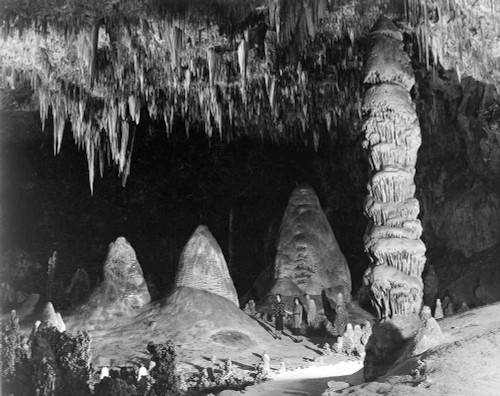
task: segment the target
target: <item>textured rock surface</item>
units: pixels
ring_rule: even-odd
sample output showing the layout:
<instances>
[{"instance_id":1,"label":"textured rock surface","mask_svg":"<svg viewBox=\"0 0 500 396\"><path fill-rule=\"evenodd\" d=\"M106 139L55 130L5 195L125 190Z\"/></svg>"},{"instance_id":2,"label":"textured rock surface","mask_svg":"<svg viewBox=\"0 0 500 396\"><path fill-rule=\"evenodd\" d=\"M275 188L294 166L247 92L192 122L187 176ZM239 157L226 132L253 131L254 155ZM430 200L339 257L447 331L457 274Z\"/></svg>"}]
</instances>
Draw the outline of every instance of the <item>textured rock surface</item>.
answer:
<instances>
[{"instance_id":1,"label":"textured rock surface","mask_svg":"<svg viewBox=\"0 0 500 396\"><path fill-rule=\"evenodd\" d=\"M41 322L43 326L48 327L55 327L59 332L63 332L67 329L60 313L55 311L52 303L48 302L45 307L42 313Z\"/></svg>"},{"instance_id":2,"label":"textured rock surface","mask_svg":"<svg viewBox=\"0 0 500 396\"><path fill-rule=\"evenodd\" d=\"M365 273L363 281L369 292L371 298L380 318L387 318L396 315L407 315L418 314L422 302L423 284L420 278L426 262L426 248L421 239L422 228L417 218L419 210L418 202L414 198L416 188L414 181L417 153L421 143L420 131L415 106L409 93L415 82L415 78L400 35L396 34L399 29L386 18L382 16L372 30L372 42L367 54L364 83L373 84L365 93L362 109L365 115L363 130L365 137L364 146L369 152L370 163L373 173L368 184L368 197L365 203L365 213L369 221L364 239L365 248L372 265Z\"/></svg>"},{"instance_id":3,"label":"textured rock surface","mask_svg":"<svg viewBox=\"0 0 500 396\"><path fill-rule=\"evenodd\" d=\"M135 251L124 237L120 237L114 242L109 245L108 254L104 266L104 280L114 285L116 289L116 294L121 304L125 305L133 309L139 308L150 302L151 298L144 277L142 269L137 259Z\"/></svg>"},{"instance_id":4,"label":"textured rock surface","mask_svg":"<svg viewBox=\"0 0 500 396\"><path fill-rule=\"evenodd\" d=\"M496 395L500 386L500 378L497 374L497 370L500 359L497 346L500 341L500 304L491 305L472 310L460 315L456 315L449 318L442 319L439 324L445 336L441 343L416 356L405 359L391 367L388 373L375 381L348 388L339 392L343 395L358 396L383 395L414 396L455 395Z\"/></svg>"},{"instance_id":5,"label":"textured rock surface","mask_svg":"<svg viewBox=\"0 0 500 396\"><path fill-rule=\"evenodd\" d=\"M176 276L175 285L178 287L188 287L207 291L226 298L239 306L237 293L228 270L227 264L221 249L217 242L207 227L202 225L197 228L184 248L180 257L178 270Z\"/></svg>"},{"instance_id":6,"label":"textured rock surface","mask_svg":"<svg viewBox=\"0 0 500 396\"><path fill-rule=\"evenodd\" d=\"M75 315L67 320L67 326L70 331L99 329L105 327L120 326L120 317L128 317L135 316L141 308L150 303L151 299L143 273L134 250L124 237L120 237L109 245L108 254L103 268L104 276L103 282L93 291L85 305L80 308Z\"/></svg>"},{"instance_id":7,"label":"textured rock surface","mask_svg":"<svg viewBox=\"0 0 500 396\"><path fill-rule=\"evenodd\" d=\"M372 335L369 339L365 349L366 353L364 361L364 376L367 381L371 381L385 374L398 359L417 329L421 326L421 320L416 315L405 317L397 315L391 319L385 320L373 325Z\"/></svg>"},{"instance_id":8,"label":"textured rock surface","mask_svg":"<svg viewBox=\"0 0 500 396\"><path fill-rule=\"evenodd\" d=\"M323 289L334 288L342 292L346 301L350 301L351 283L351 277L347 262L339 247L331 228L313 189L308 186L299 186L293 191L284 214L280 229L275 264L275 279L290 278L303 292L313 295L320 295Z\"/></svg>"}]
</instances>

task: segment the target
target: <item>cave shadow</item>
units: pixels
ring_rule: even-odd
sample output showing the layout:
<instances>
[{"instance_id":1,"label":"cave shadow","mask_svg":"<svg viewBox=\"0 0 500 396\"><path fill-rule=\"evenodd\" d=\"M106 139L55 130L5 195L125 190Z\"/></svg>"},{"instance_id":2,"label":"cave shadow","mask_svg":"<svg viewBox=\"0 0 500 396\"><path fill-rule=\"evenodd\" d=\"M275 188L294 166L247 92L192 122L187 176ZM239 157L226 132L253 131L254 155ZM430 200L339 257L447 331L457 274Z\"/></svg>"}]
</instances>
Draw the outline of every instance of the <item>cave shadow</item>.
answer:
<instances>
[{"instance_id":1,"label":"cave shadow","mask_svg":"<svg viewBox=\"0 0 500 396\"><path fill-rule=\"evenodd\" d=\"M403 322L394 323L392 319L386 319L374 324L372 332L366 345L366 353L364 361L364 376L367 381L372 381L386 374L394 364L404 353L409 341L412 339L412 335L418 326L418 322L414 324L407 321ZM406 339L398 325L407 327L403 331L407 334Z\"/></svg>"},{"instance_id":2,"label":"cave shadow","mask_svg":"<svg viewBox=\"0 0 500 396\"><path fill-rule=\"evenodd\" d=\"M345 382L349 384L351 385L349 386L355 386L365 382L364 377L364 368L360 369L354 373L347 375L337 376L329 378L329 381L341 382Z\"/></svg>"},{"instance_id":3,"label":"cave shadow","mask_svg":"<svg viewBox=\"0 0 500 396\"><path fill-rule=\"evenodd\" d=\"M322 355L322 351L320 349L316 349L306 345L304 345L304 347L314 352L319 355Z\"/></svg>"},{"instance_id":4,"label":"cave shadow","mask_svg":"<svg viewBox=\"0 0 500 396\"><path fill-rule=\"evenodd\" d=\"M147 368L149 365L150 359L146 357L142 357L138 356L139 357L135 357L134 360L128 359L125 363L129 366L140 367L141 363L145 367Z\"/></svg>"},{"instance_id":5,"label":"cave shadow","mask_svg":"<svg viewBox=\"0 0 500 396\"><path fill-rule=\"evenodd\" d=\"M268 325L264 323L258 319L254 317L250 317L254 320L263 328L270 334L274 337L274 328L270 325Z\"/></svg>"},{"instance_id":6,"label":"cave shadow","mask_svg":"<svg viewBox=\"0 0 500 396\"><path fill-rule=\"evenodd\" d=\"M232 363L240 369L244 370L251 371L255 369L255 367L250 365L238 362L233 360Z\"/></svg>"},{"instance_id":7,"label":"cave shadow","mask_svg":"<svg viewBox=\"0 0 500 396\"><path fill-rule=\"evenodd\" d=\"M186 363L194 368L200 372L204 369L207 368L202 366L201 366L197 364L190 362L186 362Z\"/></svg>"},{"instance_id":8,"label":"cave shadow","mask_svg":"<svg viewBox=\"0 0 500 396\"><path fill-rule=\"evenodd\" d=\"M324 313L327 319L333 324L335 320L336 316L336 312L331 301L327 296L325 290L322 290L321 297L324 310Z\"/></svg>"}]
</instances>

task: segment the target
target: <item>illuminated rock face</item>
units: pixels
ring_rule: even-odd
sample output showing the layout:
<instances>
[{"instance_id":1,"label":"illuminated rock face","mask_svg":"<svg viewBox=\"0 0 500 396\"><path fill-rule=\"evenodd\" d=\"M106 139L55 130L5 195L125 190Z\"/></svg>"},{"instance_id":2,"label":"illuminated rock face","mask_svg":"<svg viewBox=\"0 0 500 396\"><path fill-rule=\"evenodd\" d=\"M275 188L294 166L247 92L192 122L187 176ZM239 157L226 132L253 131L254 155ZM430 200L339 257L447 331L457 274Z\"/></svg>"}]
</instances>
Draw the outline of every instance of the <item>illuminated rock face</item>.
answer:
<instances>
[{"instance_id":1,"label":"illuminated rock face","mask_svg":"<svg viewBox=\"0 0 500 396\"><path fill-rule=\"evenodd\" d=\"M226 298L239 306L237 293L229 273L225 259L221 249L214 237L206 226L201 225L197 228L184 248L181 255L175 283L177 287L184 286L207 291Z\"/></svg>"},{"instance_id":2,"label":"illuminated rock face","mask_svg":"<svg viewBox=\"0 0 500 396\"><path fill-rule=\"evenodd\" d=\"M347 262L339 247L329 223L321 207L317 196L312 188L308 186L299 186L293 191L284 214L280 230L275 265L275 279L289 278L305 293L319 296L324 289L333 289L336 293L341 293L345 302L350 301L351 285L351 277Z\"/></svg>"},{"instance_id":3,"label":"illuminated rock face","mask_svg":"<svg viewBox=\"0 0 500 396\"><path fill-rule=\"evenodd\" d=\"M421 143L421 135L417 115L409 93L415 81L409 58L403 49L402 36L397 27L385 17L381 17L371 31L372 44L365 63L365 84L371 84L366 92L363 104L363 111L365 115L363 130L365 136L364 147L368 149L370 163L373 173L368 185L368 196L365 202L365 214L369 221L364 240L365 245L371 264L364 276L364 285L368 288L372 301L378 312L380 318L418 314L422 304L423 288L421 277L426 261L424 244L421 240L422 227L417 217L419 213L419 203L414 197L415 191L414 176L418 150Z\"/></svg>"}]
</instances>

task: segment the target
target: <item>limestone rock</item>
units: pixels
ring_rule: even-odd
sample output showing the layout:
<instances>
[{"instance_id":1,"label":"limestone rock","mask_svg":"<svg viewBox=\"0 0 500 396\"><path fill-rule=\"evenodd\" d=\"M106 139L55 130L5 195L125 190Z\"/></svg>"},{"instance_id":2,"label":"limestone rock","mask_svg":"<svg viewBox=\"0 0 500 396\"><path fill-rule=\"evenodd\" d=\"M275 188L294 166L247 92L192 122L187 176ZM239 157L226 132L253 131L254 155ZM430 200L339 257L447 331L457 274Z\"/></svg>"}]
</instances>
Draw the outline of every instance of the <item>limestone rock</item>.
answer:
<instances>
[{"instance_id":1,"label":"limestone rock","mask_svg":"<svg viewBox=\"0 0 500 396\"><path fill-rule=\"evenodd\" d=\"M185 347L203 345L208 348L212 343L233 348L254 348L266 341L274 340L271 335L230 300L209 291L187 287L177 287L165 300L154 319L158 324L156 328L148 332L148 337L156 342L166 339L171 339Z\"/></svg>"},{"instance_id":2,"label":"limestone rock","mask_svg":"<svg viewBox=\"0 0 500 396\"><path fill-rule=\"evenodd\" d=\"M376 119L382 119L393 118L395 122L410 124L414 122L417 118L415 110L415 105L412 103L410 94L406 89L399 85L383 83L384 84L378 84L368 89L366 92L363 104L363 111Z\"/></svg>"},{"instance_id":3,"label":"limestone rock","mask_svg":"<svg viewBox=\"0 0 500 396\"><path fill-rule=\"evenodd\" d=\"M204 290L226 298L239 306L237 293L230 275L228 269L226 262L221 249L214 237L206 226L202 225L195 230L190 239L182 251L176 276L175 285L178 287L190 287L196 289Z\"/></svg>"},{"instance_id":4,"label":"limestone rock","mask_svg":"<svg viewBox=\"0 0 500 396\"><path fill-rule=\"evenodd\" d=\"M73 317L68 317L66 323L70 332L81 330L87 330L91 331L105 327L110 328L121 326L121 321L138 313L140 308L149 303L151 299L142 271L134 250L124 237L120 237L109 245L108 254L104 266L104 280L92 293L85 304L77 312Z\"/></svg>"},{"instance_id":5,"label":"limestone rock","mask_svg":"<svg viewBox=\"0 0 500 396\"><path fill-rule=\"evenodd\" d=\"M350 301L351 283L351 277L347 262L339 247L329 223L321 207L317 196L311 186L299 186L293 191L284 214L280 229L275 264L275 279L290 278L305 293L312 295L320 295L323 289L332 288L340 288L346 301Z\"/></svg>"},{"instance_id":6,"label":"limestone rock","mask_svg":"<svg viewBox=\"0 0 500 396\"><path fill-rule=\"evenodd\" d=\"M497 301L500 301L500 291L498 285L499 273L498 275L498 270L495 277L495 281L492 280L490 275L489 279L484 279L480 277L478 280L478 284L474 291L474 294L479 301L483 304L490 304Z\"/></svg>"},{"instance_id":7,"label":"limestone rock","mask_svg":"<svg viewBox=\"0 0 500 396\"><path fill-rule=\"evenodd\" d=\"M393 315L399 315L418 314L421 306L423 285L422 280L418 277L408 275L389 265L378 265L371 268L368 268L364 275L363 283L369 287L372 300L381 318L391 317Z\"/></svg>"},{"instance_id":8,"label":"limestone rock","mask_svg":"<svg viewBox=\"0 0 500 396\"><path fill-rule=\"evenodd\" d=\"M415 332L422 324L420 319L415 315L409 316L397 316L391 319L387 319L375 324L372 329L373 333L369 338L365 348L366 352L364 363L364 376L366 381L372 381L386 373L390 368L400 357Z\"/></svg>"},{"instance_id":9,"label":"limestone rock","mask_svg":"<svg viewBox=\"0 0 500 396\"><path fill-rule=\"evenodd\" d=\"M372 45L365 62L365 76L364 83L368 84L391 83L395 83L400 85L410 92L415 82L415 78L408 54L404 50L404 44L399 40L387 35L380 34L372 35L373 39Z\"/></svg>"},{"instance_id":10,"label":"limestone rock","mask_svg":"<svg viewBox=\"0 0 500 396\"><path fill-rule=\"evenodd\" d=\"M124 237L118 237L115 242L111 243L108 249L108 254L104 266L104 280L115 285L116 289L117 299L120 299L121 303L133 309L139 308L150 302L151 298L144 277L142 269L137 259L135 251Z\"/></svg>"},{"instance_id":11,"label":"limestone rock","mask_svg":"<svg viewBox=\"0 0 500 396\"><path fill-rule=\"evenodd\" d=\"M66 326L63 320L62 316L60 312L56 312L57 323L57 327L60 332L62 332L66 331Z\"/></svg>"},{"instance_id":12,"label":"limestone rock","mask_svg":"<svg viewBox=\"0 0 500 396\"><path fill-rule=\"evenodd\" d=\"M385 35L393 38L399 41L403 41L403 36L400 30L390 19L383 15L378 18L378 19L370 31L370 35Z\"/></svg>"},{"instance_id":13,"label":"limestone rock","mask_svg":"<svg viewBox=\"0 0 500 396\"><path fill-rule=\"evenodd\" d=\"M466 302L464 301L462 301L462 302L457 310L457 313L461 313L465 312L469 310L469 308Z\"/></svg>"},{"instance_id":14,"label":"limestone rock","mask_svg":"<svg viewBox=\"0 0 500 396\"><path fill-rule=\"evenodd\" d=\"M438 345L443 341L443 334L439 325L434 318L430 317L423 322L423 324L416 332L409 342L405 352L400 359L402 361L410 357L418 355L428 350L429 349Z\"/></svg>"}]
</instances>

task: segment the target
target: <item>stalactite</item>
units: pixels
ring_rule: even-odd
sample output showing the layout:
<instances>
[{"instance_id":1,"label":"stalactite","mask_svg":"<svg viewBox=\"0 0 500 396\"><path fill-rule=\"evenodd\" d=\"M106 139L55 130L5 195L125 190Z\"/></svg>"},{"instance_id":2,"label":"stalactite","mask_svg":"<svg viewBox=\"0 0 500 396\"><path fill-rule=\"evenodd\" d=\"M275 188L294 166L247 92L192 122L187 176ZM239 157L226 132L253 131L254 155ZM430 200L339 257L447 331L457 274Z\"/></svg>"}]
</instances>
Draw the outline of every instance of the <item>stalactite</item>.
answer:
<instances>
[{"instance_id":1,"label":"stalactite","mask_svg":"<svg viewBox=\"0 0 500 396\"><path fill-rule=\"evenodd\" d=\"M238 47L238 59L240 72L241 76L242 86L245 86L246 82L247 70L248 48L248 43L247 41L243 39L240 43Z\"/></svg>"},{"instance_id":2,"label":"stalactite","mask_svg":"<svg viewBox=\"0 0 500 396\"><path fill-rule=\"evenodd\" d=\"M392 22L385 17L381 17L371 30L372 44L367 55L364 84L373 84L365 93L362 109L365 116L363 130L365 137L363 145L369 152L370 163L373 173L368 186L368 197L365 203L365 214L369 221L364 239L365 249L372 264L365 274L364 283L370 292L373 303L382 319L396 315L418 314L422 302L423 288L421 276L426 260L424 243L420 240L422 229L420 222L417 218L419 211L418 201L414 198L415 190L414 178L417 155L421 142L421 135L415 108L409 93L415 81L408 55L403 51L402 34Z\"/></svg>"},{"instance_id":3,"label":"stalactite","mask_svg":"<svg viewBox=\"0 0 500 396\"><path fill-rule=\"evenodd\" d=\"M91 90L93 88L96 77L97 53L98 47L99 31L102 20L98 20L93 24L91 32L91 53L90 57L91 57L89 68L89 86Z\"/></svg>"}]
</instances>

